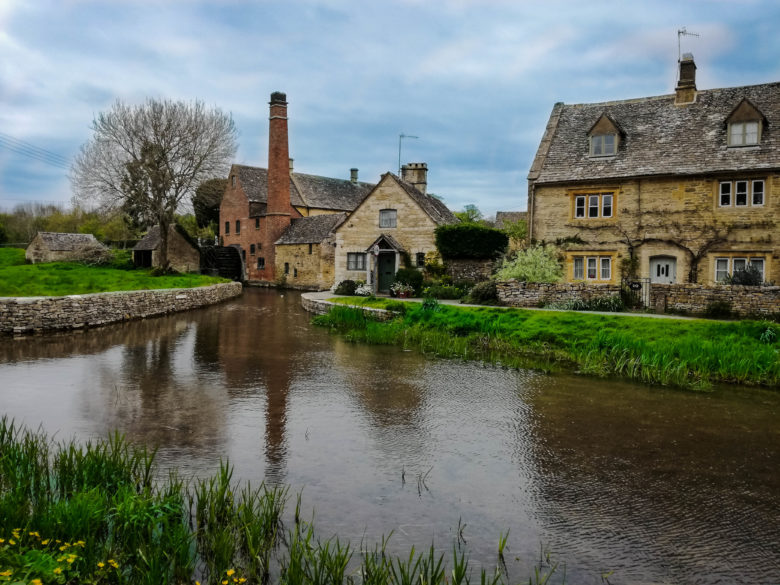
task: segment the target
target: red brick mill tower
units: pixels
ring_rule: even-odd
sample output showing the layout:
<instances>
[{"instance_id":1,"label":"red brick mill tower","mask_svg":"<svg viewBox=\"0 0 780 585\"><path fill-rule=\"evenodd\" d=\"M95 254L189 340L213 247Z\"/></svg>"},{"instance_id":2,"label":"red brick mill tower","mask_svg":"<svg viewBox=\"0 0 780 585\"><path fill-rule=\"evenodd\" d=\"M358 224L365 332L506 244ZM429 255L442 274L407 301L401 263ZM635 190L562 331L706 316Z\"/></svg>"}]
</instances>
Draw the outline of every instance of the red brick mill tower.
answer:
<instances>
[{"instance_id":1,"label":"red brick mill tower","mask_svg":"<svg viewBox=\"0 0 780 585\"><path fill-rule=\"evenodd\" d=\"M290 168L288 138L288 126L286 94L281 92L273 92L270 100L267 193L267 203L262 241L265 258L264 280L273 281L279 276L275 270L275 242L289 226L292 218L301 216L291 205L290 184Z\"/></svg>"}]
</instances>

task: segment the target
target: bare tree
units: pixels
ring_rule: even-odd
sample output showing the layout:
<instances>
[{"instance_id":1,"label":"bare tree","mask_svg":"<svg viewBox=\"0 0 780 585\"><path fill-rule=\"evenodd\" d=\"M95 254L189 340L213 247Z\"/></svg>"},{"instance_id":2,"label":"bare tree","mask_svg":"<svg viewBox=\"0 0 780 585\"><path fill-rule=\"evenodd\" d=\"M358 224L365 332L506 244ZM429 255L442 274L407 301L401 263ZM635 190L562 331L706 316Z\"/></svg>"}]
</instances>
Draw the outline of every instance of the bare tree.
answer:
<instances>
[{"instance_id":1,"label":"bare tree","mask_svg":"<svg viewBox=\"0 0 780 585\"><path fill-rule=\"evenodd\" d=\"M138 215L160 226L160 264L163 269L168 269L167 245L169 229L174 220L174 213L205 179L227 174L228 164L235 153L237 144L237 131L231 116L216 108L208 109L200 100L190 103L148 99L143 105L129 105L117 100L109 111L100 113L92 122L93 136L81 149L74 162L71 173L74 201L92 204L104 209L133 208Z\"/></svg>"}]
</instances>

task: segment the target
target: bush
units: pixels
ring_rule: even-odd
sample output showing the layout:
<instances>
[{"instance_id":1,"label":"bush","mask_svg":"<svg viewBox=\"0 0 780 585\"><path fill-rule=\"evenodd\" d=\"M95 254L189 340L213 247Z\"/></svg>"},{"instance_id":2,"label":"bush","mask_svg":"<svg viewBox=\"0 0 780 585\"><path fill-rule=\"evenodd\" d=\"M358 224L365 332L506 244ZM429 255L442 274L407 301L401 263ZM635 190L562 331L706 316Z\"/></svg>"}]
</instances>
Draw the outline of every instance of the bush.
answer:
<instances>
[{"instance_id":1,"label":"bush","mask_svg":"<svg viewBox=\"0 0 780 585\"><path fill-rule=\"evenodd\" d=\"M355 281L347 279L342 281L338 283L333 292L338 295L354 296L356 291L357 285Z\"/></svg>"},{"instance_id":2,"label":"bush","mask_svg":"<svg viewBox=\"0 0 780 585\"><path fill-rule=\"evenodd\" d=\"M542 283L552 283L559 282L563 276L563 268L558 260L559 250L553 245L537 245L518 252L514 259L505 261L496 274L496 278L500 280L516 279L520 281Z\"/></svg>"},{"instance_id":3,"label":"bush","mask_svg":"<svg viewBox=\"0 0 780 585\"><path fill-rule=\"evenodd\" d=\"M388 301L385 305L385 310L401 314L402 315L406 313L407 308L408 304L404 302L400 301Z\"/></svg>"},{"instance_id":4,"label":"bush","mask_svg":"<svg viewBox=\"0 0 780 585\"><path fill-rule=\"evenodd\" d=\"M475 285L470 291L464 302L472 304L498 304L499 302L496 283L495 281L485 281Z\"/></svg>"},{"instance_id":5,"label":"bush","mask_svg":"<svg viewBox=\"0 0 780 585\"><path fill-rule=\"evenodd\" d=\"M725 284L738 285L757 286L761 285L763 281L761 273L755 266L749 266L745 269L737 270L733 274L726 277Z\"/></svg>"},{"instance_id":6,"label":"bush","mask_svg":"<svg viewBox=\"0 0 780 585\"><path fill-rule=\"evenodd\" d=\"M430 286L423 288L423 296L435 299L460 299L466 294L467 290L452 285L436 284L431 284Z\"/></svg>"},{"instance_id":7,"label":"bush","mask_svg":"<svg viewBox=\"0 0 780 585\"><path fill-rule=\"evenodd\" d=\"M399 283L406 284L412 287L415 295L419 295L422 289L423 273L413 268L401 268L396 273L394 282Z\"/></svg>"},{"instance_id":8,"label":"bush","mask_svg":"<svg viewBox=\"0 0 780 585\"><path fill-rule=\"evenodd\" d=\"M618 295L607 297L599 297L588 299L574 299L565 302L553 303L546 305L546 308L565 310L584 311L621 312L625 310L625 306L622 297Z\"/></svg>"},{"instance_id":9,"label":"bush","mask_svg":"<svg viewBox=\"0 0 780 585\"><path fill-rule=\"evenodd\" d=\"M500 230L471 223L444 225L437 227L435 231L436 245L443 258L474 259L494 259L504 252L508 244L508 236Z\"/></svg>"},{"instance_id":10,"label":"bush","mask_svg":"<svg viewBox=\"0 0 780 585\"><path fill-rule=\"evenodd\" d=\"M712 318L728 318L732 316L732 304L728 301L713 301L708 303L703 314L707 317Z\"/></svg>"}]
</instances>

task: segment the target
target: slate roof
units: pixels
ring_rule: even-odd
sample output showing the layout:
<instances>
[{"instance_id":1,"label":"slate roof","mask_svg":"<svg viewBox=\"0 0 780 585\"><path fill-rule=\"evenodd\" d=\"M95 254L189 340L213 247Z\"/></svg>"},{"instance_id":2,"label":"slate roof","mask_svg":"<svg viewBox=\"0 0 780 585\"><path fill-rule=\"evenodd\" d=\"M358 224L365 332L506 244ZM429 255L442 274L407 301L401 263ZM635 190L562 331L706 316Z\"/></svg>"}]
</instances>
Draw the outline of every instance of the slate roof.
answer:
<instances>
[{"instance_id":1,"label":"slate roof","mask_svg":"<svg viewBox=\"0 0 780 585\"><path fill-rule=\"evenodd\" d=\"M49 250L54 251L72 251L82 249L85 247L105 247L92 234L70 233L41 232L37 234Z\"/></svg>"},{"instance_id":2,"label":"slate roof","mask_svg":"<svg viewBox=\"0 0 780 585\"><path fill-rule=\"evenodd\" d=\"M293 172L291 176L290 191L291 202L293 206L343 211L352 211L361 202L374 186L373 184L325 177ZM243 165L232 165L236 171L242 186L250 202L250 210L253 215L259 215L265 213L265 205L267 201L267 169Z\"/></svg>"},{"instance_id":3,"label":"slate roof","mask_svg":"<svg viewBox=\"0 0 780 585\"><path fill-rule=\"evenodd\" d=\"M387 172L383 177L389 175L393 177L404 190L431 218L438 225L458 223L459 221L440 199L423 193L414 186L402 180L392 173Z\"/></svg>"},{"instance_id":4,"label":"slate roof","mask_svg":"<svg viewBox=\"0 0 780 585\"><path fill-rule=\"evenodd\" d=\"M320 243L339 225L346 219L346 213L340 213L321 215L292 219L291 224L282 235L275 243L278 244L295 244Z\"/></svg>"},{"instance_id":5,"label":"slate roof","mask_svg":"<svg viewBox=\"0 0 780 585\"><path fill-rule=\"evenodd\" d=\"M505 222L515 222L521 220L527 220L528 213L525 211L498 211L496 213L495 224L496 228L501 229L504 227Z\"/></svg>"},{"instance_id":6,"label":"slate roof","mask_svg":"<svg viewBox=\"0 0 780 585\"><path fill-rule=\"evenodd\" d=\"M149 228L147 234L131 249L135 251L139 251L156 250L160 244L160 229L159 225L154 225ZM171 231L175 230L194 248L198 248L197 243L181 228L177 225L173 225L170 229Z\"/></svg>"},{"instance_id":7,"label":"slate roof","mask_svg":"<svg viewBox=\"0 0 780 585\"><path fill-rule=\"evenodd\" d=\"M676 107L675 94L621 101L575 105L555 104L543 138L528 177L534 184L569 182L665 175L691 175L755 169L780 169L780 82L759 85L698 91L695 103ZM747 98L767 119L762 131L760 147L727 148L727 118L743 98ZM616 155L612 157L590 157L587 132L603 114L607 114L624 132Z\"/></svg>"}]
</instances>

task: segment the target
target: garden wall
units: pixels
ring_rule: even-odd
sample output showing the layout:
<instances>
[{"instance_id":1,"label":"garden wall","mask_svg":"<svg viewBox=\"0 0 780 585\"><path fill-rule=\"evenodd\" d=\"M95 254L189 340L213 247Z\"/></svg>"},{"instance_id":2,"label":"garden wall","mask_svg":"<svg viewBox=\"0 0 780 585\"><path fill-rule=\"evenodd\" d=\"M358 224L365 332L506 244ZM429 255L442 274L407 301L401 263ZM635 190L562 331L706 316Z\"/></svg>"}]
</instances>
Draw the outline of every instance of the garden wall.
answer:
<instances>
[{"instance_id":1,"label":"garden wall","mask_svg":"<svg viewBox=\"0 0 780 585\"><path fill-rule=\"evenodd\" d=\"M0 298L0 334L13 335L61 330L88 328L126 320L143 318L192 309L221 302L240 295L242 290L242 283L232 282L197 288L111 292L57 297L32 297Z\"/></svg>"},{"instance_id":2,"label":"garden wall","mask_svg":"<svg viewBox=\"0 0 780 585\"><path fill-rule=\"evenodd\" d=\"M780 313L780 286L758 286L724 285L707 286L700 284L652 284L651 289L651 306L659 312L666 311L697 313L704 313L712 303L721 302L730 304L732 313L737 313L741 315L755 315Z\"/></svg>"},{"instance_id":3,"label":"garden wall","mask_svg":"<svg viewBox=\"0 0 780 585\"><path fill-rule=\"evenodd\" d=\"M504 304L517 307L540 307L552 303L557 303L580 299L587 300L612 297L620 293L620 286L607 284L569 283L531 283L514 280L496 282L499 300Z\"/></svg>"},{"instance_id":4,"label":"garden wall","mask_svg":"<svg viewBox=\"0 0 780 585\"><path fill-rule=\"evenodd\" d=\"M494 261L489 260L459 259L449 259L445 261L447 274L452 278L453 282L461 281L480 282L490 279L494 265Z\"/></svg>"}]
</instances>

